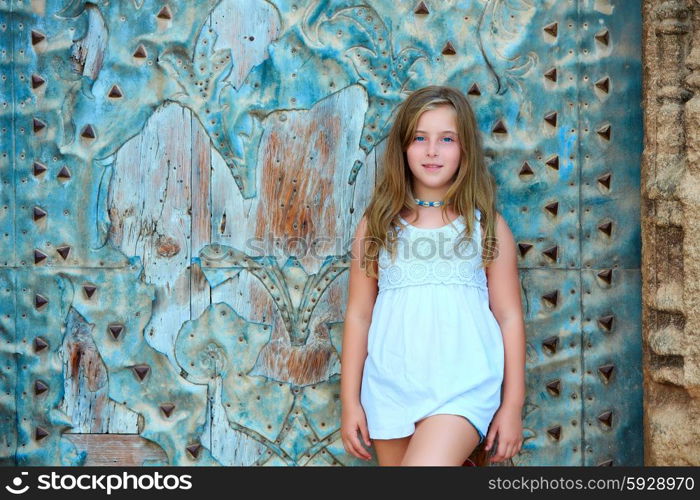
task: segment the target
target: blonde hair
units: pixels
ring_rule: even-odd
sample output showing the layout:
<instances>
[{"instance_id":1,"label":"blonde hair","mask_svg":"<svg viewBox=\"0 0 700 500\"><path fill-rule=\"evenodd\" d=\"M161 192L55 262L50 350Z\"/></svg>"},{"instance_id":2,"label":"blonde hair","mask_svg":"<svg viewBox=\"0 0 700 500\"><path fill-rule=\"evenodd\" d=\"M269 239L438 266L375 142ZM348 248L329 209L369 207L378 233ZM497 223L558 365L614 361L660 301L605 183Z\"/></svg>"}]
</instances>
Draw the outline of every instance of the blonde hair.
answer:
<instances>
[{"instance_id":1,"label":"blonde hair","mask_svg":"<svg viewBox=\"0 0 700 500\"><path fill-rule=\"evenodd\" d=\"M385 152L382 157L380 178L376 184L370 201L363 214L366 219L366 230L364 238L364 253L361 265L368 276L378 278L376 266L380 250L385 247L394 257L396 249L397 235L393 228L406 226L399 219L400 212L405 209L413 211L416 206L412 189L412 175L407 162L406 150L411 143L420 117L423 112L444 105L451 105L456 111L457 130L461 152L460 163L454 181L448 190L444 199L460 215L464 216L465 228L460 237L466 239L473 232L474 209L478 208L481 213L480 221L483 238L482 264L486 268L493 260L493 252L490 242L495 242L496 184L485 163L480 132L472 109L465 95L455 88L444 86L428 86L412 92L399 106L394 122L388 134ZM448 219L445 204L442 208L443 218Z\"/></svg>"}]
</instances>

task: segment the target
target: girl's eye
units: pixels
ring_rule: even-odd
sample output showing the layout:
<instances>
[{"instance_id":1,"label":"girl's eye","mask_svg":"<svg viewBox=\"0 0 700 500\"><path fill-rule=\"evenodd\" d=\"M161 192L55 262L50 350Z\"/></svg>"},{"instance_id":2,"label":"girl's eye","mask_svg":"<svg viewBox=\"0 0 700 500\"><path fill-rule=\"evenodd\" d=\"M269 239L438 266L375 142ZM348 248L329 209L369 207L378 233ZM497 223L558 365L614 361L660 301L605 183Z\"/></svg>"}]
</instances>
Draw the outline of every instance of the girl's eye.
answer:
<instances>
[{"instance_id":1,"label":"girl's eye","mask_svg":"<svg viewBox=\"0 0 700 500\"><path fill-rule=\"evenodd\" d=\"M449 142L451 142L454 140L450 137L445 137L444 139Z\"/></svg>"},{"instance_id":2,"label":"girl's eye","mask_svg":"<svg viewBox=\"0 0 700 500\"><path fill-rule=\"evenodd\" d=\"M421 140L424 138L421 136L416 136L414 140L419 141L417 140Z\"/></svg>"}]
</instances>

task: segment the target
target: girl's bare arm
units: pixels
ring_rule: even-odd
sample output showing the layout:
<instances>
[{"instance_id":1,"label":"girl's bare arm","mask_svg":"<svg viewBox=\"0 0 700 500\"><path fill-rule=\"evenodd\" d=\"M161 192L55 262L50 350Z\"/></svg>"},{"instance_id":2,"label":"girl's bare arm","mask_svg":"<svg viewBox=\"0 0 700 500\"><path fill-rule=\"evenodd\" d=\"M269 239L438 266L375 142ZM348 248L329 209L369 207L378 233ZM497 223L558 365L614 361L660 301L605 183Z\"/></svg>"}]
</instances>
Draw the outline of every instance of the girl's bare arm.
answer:
<instances>
[{"instance_id":1,"label":"girl's bare arm","mask_svg":"<svg viewBox=\"0 0 700 500\"><path fill-rule=\"evenodd\" d=\"M349 291L344 323L341 360L341 404L360 404L360 389L364 362L367 355L367 338L375 302L378 291L378 283L376 278L368 277L360 266L363 250L363 241L366 231L366 221L364 217L359 222L351 247L351 262L349 278ZM377 268L374 261L375 271Z\"/></svg>"},{"instance_id":2,"label":"girl's bare arm","mask_svg":"<svg viewBox=\"0 0 700 500\"><path fill-rule=\"evenodd\" d=\"M517 267L516 246L512 233L505 220L497 213L496 228L496 237L497 251L494 262L486 268L489 293L489 305L500 327L503 336L505 363L502 401L501 406L508 406L518 409L524 405L525 391L525 329L521 298L519 276Z\"/></svg>"}]
</instances>

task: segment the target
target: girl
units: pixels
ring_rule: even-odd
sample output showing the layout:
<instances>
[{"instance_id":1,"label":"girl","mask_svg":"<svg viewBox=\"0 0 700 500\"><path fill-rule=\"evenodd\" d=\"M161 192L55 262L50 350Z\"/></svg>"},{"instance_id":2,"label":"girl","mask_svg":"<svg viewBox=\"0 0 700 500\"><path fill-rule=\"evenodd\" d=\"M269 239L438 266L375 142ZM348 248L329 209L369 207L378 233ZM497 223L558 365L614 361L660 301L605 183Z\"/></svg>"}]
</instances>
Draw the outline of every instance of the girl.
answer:
<instances>
[{"instance_id":1,"label":"girl","mask_svg":"<svg viewBox=\"0 0 700 500\"><path fill-rule=\"evenodd\" d=\"M348 300L343 331L341 389L341 431L344 449L356 457L371 460L357 433L368 447L374 444L379 465L466 465L476 447L484 441L493 463L509 459L521 449L525 353L524 328L514 238L505 220L495 210L495 184L484 162L477 122L466 97L453 87L429 86L413 92L400 106L388 136L381 176L352 241Z\"/></svg>"}]
</instances>

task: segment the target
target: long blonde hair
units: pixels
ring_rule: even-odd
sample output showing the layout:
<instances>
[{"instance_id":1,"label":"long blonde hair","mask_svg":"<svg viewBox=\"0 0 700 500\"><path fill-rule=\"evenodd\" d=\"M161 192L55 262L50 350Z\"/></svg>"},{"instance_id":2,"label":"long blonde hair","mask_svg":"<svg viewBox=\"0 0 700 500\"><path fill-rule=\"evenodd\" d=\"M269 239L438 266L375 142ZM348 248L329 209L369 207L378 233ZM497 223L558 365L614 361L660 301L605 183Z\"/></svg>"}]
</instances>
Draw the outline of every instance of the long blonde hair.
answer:
<instances>
[{"instance_id":1,"label":"long blonde hair","mask_svg":"<svg viewBox=\"0 0 700 500\"><path fill-rule=\"evenodd\" d=\"M483 238L482 264L485 268L493 261L494 255L491 243L495 241L496 184L485 163L480 132L472 109L465 95L455 88L444 86L428 86L412 92L399 106L395 119L387 138L386 148L382 157L380 178L376 184L370 201L363 214L367 222L364 244L364 254L361 264L367 275L378 278L376 266L380 248L386 248L394 257L396 246L397 235L393 228L406 226L399 219L400 212L405 209L413 211L416 205L412 189L412 175L407 162L406 151L414 136L418 121L422 113L442 105L450 105L456 110L458 138L461 150L460 164L454 180L445 197L446 204L442 206L442 216L447 220L447 202L451 204L455 212L464 217L465 227L461 237L465 239L473 233L474 209L478 208L481 213L480 221Z\"/></svg>"}]
</instances>

